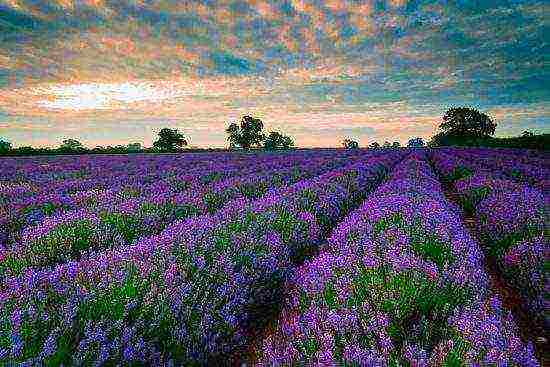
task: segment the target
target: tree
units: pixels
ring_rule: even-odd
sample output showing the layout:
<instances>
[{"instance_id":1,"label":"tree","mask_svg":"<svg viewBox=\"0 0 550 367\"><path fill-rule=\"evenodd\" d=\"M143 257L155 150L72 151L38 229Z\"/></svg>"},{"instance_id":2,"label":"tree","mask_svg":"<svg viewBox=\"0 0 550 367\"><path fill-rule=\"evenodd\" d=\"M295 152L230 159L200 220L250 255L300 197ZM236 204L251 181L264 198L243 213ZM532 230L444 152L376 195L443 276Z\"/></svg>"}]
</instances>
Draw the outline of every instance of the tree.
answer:
<instances>
[{"instance_id":1,"label":"tree","mask_svg":"<svg viewBox=\"0 0 550 367\"><path fill-rule=\"evenodd\" d=\"M230 143L230 148L235 148L239 147L247 150L254 146L260 146L265 139L265 135L262 133L263 125L262 121L247 115L245 115L241 120L240 126L235 123L230 124L226 131L229 135L228 139Z\"/></svg>"},{"instance_id":2,"label":"tree","mask_svg":"<svg viewBox=\"0 0 550 367\"><path fill-rule=\"evenodd\" d=\"M352 140L348 138L347 138L342 141L342 145L347 149L355 149L359 148L359 145L357 141Z\"/></svg>"},{"instance_id":3,"label":"tree","mask_svg":"<svg viewBox=\"0 0 550 367\"><path fill-rule=\"evenodd\" d=\"M0 153L8 152L8 151L12 149L12 146L10 142L2 139L0 137Z\"/></svg>"},{"instance_id":4,"label":"tree","mask_svg":"<svg viewBox=\"0 0 550 367\"><path fill-rule=\"evenodd\" d=\"M535 136L535 134L531 132L526 130L525 132L524 130L521 136L524 137L531 137Z\"/></svg>"},{"instance_id":5,"label":"tree","mask_svg":"<svg viewBox=\"0 0 550 367\"><path fill-rule=\"evenodd\" d=\"M131 143L127 145L127 150L131 152L135 152L143 150L142 149L141 143L137 142L135 143Z\"/></svg>"},{"instance_id":6,"label":"tree","mask_svg":"<svg viewBox=\"0 0 550 367\"><path fill-rule=\"evenodd\" d=\"M74 151L83 150L85 149L83 145L78 141L74 139L67 139L62 141L62 145L60 147L61 150L68 151Z\"/></svg>"},{"instance_id":7,"label":"tree","mask_svg":"<svg viewBox=\"0 0 550 367\"><path fill-rule=\"evenodd\" d=\"M387 141L385 141L382 147L385 148L389 148L391 147L391 143Z\"/></svg>"},{"instance_id":8,"label":"tree","mask_svg":"<svg viewBox=\"0 0 550 367\"><path fill-rule=\"evenodd\" d=\"M448 135L474 137L484 137L494 135L496 126L492 119L487 115L473 108L465 107L452 107L443 115L443 122L440 124L439 129L444 135Z\"/></svg>"},{"instance_id":9,"label":"tree","mask_svg":"<svg viewBox=\"0 0 550 367\"><path fill-rule=\"evenodd\" d=\"M369 147L371 149L376 149L380 148L380 144L378 142L374 142L370 144Z\"/></svg>"},{"instance_id":10,"label":"tree","mask_svg":"<svg viewBox=\"0 0 550 367\"><path fill-rule=\"evenodd\" d=\"M267 150L286 149L290 149L294 144L294 143L291 137L283 135L277 132L270 132L265 140L264 144L264 148Z\"/></svg>"},{"instance_id":11,"label":"tree","mask_svg":"<svg viewBox=\"0 0 550 367\"><path fill-rule=\"evenodd\" d=\"M401 146L400 143L401 142L395 141L392 143L392 147L395 148L399 148Z\"/></svg>"},{"instance_id":12,"label":"tree","mask_svg":"<svg viewBox=\"0 0 550 367\"><path fill-rule=\"evenodd\" d=\"M183 134L182 134L176 129L163 128L159 133L159 139L153 143L153 147L163 150L175 150L183 147L187 145L188 143Z\"/></svg>"},{"instance_id":13,"label":"tree","mask_svg":"<svg viewBox=\"0 0 550 367\"><path fill-rule=\"evenodd\" d=\"M415 148L424 147L425 145L425 143L421 137L414 137L409 140L407 144L407 147Z\"/></svg>"}]
</instances>

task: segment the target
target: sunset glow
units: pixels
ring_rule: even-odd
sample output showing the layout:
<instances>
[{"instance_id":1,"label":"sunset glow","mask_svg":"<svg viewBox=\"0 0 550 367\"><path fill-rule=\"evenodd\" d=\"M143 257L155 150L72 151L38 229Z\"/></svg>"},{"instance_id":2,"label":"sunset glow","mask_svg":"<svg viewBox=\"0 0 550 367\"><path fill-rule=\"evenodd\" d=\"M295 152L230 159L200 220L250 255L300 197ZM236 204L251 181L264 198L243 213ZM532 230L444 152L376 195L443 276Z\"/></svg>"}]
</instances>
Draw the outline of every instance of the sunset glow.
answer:
<instances>
[{"instance_id":1,"label":"sunset glow","mask_svg":"<svg viewBox=\"0 0 550 367\"><path fill-rule=\"evenodd\" d=\"M162 127L180 128L195 146L226 146L224 126L248 113L263 119L265 125L293 135L298 146L337 146L343 137L353 137L364 146L375 140L407 141L412 135L430 139L447 108L454 105L470 105L497 118L497 136L514 136L525 130L546 132L550 123L547 105L549 73L543 58L543 22L549 6L537 1L498 6L463 6L456 3L425 3L402 0L382 1L257 1L217 3L197 0L181 3L162 1L143 2L55 1L0 1L0 135L17 145L40 144L54 146L69 135L88 145L103 144L91 131L108 128L110 141L138 140L148 145L155 131Z\"/></svg>"},{"instance_id":2,"label":"sunset glow","mask_svg":"<svg viewBox=\"0 0 550 367\"><path fill-rule=\"evenodd\" d=\"M48 109L75 110L75 111L84 110L122 108L128 108L132 103L139 102L149 102L153 103L168 99L171 99L190 94L190 93L168 86L163 87L149 83L128 83L108 84L95 83L63 86L53 86L46 88L36 88L37 95L47 95L54 98L54 100L41 100L37 101L37 105Z\"/></svg>"}]
</instances>

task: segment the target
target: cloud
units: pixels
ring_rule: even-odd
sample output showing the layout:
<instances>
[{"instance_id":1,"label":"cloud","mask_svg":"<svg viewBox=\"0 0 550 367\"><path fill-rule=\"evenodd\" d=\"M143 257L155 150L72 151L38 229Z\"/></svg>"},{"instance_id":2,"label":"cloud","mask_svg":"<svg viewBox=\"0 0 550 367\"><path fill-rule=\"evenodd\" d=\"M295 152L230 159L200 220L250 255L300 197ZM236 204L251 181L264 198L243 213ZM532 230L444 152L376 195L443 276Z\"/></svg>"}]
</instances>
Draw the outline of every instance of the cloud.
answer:
<instances>
[{"instance_id":1,"label":"cloud","mask_svg":"<svg viewBox=\"0 0 550 367\"><path fill-rule=\"evenodd\" d=\"M533 105L549 101L549 75L545 68L546 27L544 15L549 6L539 1L497 3L489 0L469 2L455 0L441 3L421 0L357 1L310 0L246 1L170 1L90 0L85 1L45 0L0 1L0 74L0 104L11 121L27 118L48 119L60 133L64 127L87 129L87 118L111 132L117 130L115 121L149 121L142 124L180 123L199 132L202 140L225 142L216 133L225 122L247 113L257 114L275 127L296 129L297 140L307 143L307 131L320 132L316 139L327 143L334 134L374 135L387 133L392 136L417 131L429 134L434 116L440 116L448 104L475 104L486 110L521 103ZM536 116L517 115L517 119L532 125ZM209 139L205 133L210 128L213 135ZM540 117L545 108L536 110Z\"/></svg>"}]
</instances>

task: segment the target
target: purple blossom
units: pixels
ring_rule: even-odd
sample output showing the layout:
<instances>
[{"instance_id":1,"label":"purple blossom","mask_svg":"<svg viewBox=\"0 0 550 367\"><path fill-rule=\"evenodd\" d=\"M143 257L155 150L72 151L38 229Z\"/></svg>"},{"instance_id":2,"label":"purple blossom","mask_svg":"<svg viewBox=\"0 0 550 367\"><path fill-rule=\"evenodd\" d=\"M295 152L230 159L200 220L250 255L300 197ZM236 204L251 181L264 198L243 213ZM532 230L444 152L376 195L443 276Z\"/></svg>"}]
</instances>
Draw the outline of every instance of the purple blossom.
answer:
<instances>
[{"instance_id":1,"label":"purple blossom","mask_svg":"<svg viewBox=\"0 0 550 367\"><path fill-rule=\"evenodd\" d=\"M56 351L57 347L57 342L56 340L58 331L54 330L48 336L45 340L43 346L42 352L41 353L43 357L48 357L52 355Z\"/></svg>"}]
</instances>

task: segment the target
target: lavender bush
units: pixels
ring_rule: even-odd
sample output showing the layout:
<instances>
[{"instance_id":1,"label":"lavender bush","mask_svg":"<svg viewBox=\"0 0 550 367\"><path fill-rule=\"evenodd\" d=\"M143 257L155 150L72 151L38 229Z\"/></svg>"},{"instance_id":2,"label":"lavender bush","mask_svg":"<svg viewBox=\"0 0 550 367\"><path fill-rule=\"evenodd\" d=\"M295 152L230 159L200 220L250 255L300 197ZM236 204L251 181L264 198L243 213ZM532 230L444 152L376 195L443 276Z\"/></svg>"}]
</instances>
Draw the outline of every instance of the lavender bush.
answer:
<instances>
[{"instance_id":1,"label":"lavender bush","mask_svg":"<svg viewBox=\"0 0 550 367\"><path fill-rule=\"evenodd\" d=\"M288 295L275 332L267 337L258 353L258 366L308 365L339 366L343 365L380 366L407 364L416 366L449 365L538 365L530 346L521 343L510 315L504 313L497 297L492 294L482 264L480 250L460 223L455 207L445 200L429 167L420 155L404 161L392 174L388 182L374 191L360 207L336 227L322 253L299 268L287 285ZM425 181L428 190L419 189Z\"/></svg>"},{"instance_id":2,"label":"lavender bush","mask_svg":"<svg viewBox=\"0 0 550 367\"><path fill-rule=\"evenodd\" d=\"M262 305L276 300L278 285L292 269L291 254L302 248L320 243L322 227L344 214L350 200L357 200L380 181L385 171L402 155L397 153L354 164L289 187L270 190L258 201L250 201L243 197L233 200L215 214L198 216L171 224L158 235L141 239L131 246L124 246L44 270L28 269L21 277L8 277L0 291L1 322L4 327L0 342L2 361L26 362L32 364L63 363L67 365L140 362L146 364L224 364L226 353L243 346L247 339L246 330L262 312ZM298 193L307 190L306 201Z\"/></svg>"},{"instance_id":3,"label":"lavender bush","mask_svg":"<svg viewBox=\"0 0 550 367\"><path fill-rule=\"evenodd\" d=\"M485 172L476 172L472 176L458 180L453 184L467 210L473 213L485 253L494 259L506 283L514 288L521 296L523 308L528 311L534 323L545 328L550 327L548 296L550 281L545 267L549 260L548 205L548 197L540 190L527 184L504 178L497 173L496 178ZM435 160L447 160L447 158L436 155Z\"/></svg>"}]
</instances>

